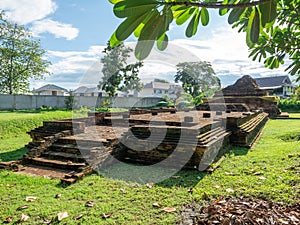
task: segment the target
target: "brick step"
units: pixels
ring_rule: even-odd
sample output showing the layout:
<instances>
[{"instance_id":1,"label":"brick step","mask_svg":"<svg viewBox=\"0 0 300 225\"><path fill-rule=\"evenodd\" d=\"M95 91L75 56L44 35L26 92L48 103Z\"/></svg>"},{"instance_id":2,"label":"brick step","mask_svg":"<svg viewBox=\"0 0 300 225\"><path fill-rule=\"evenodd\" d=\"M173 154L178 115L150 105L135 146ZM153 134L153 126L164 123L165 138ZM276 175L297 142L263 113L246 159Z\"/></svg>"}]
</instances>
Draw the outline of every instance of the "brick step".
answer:
<instances>
[{"instance_id":1,"label":"brick step","mask_svg":"<svg viewBox=\"0 0 300 225\"><path fill-rule=\"evenodd\" d=\"M258 114L245 122L242 124L238 126L240 127L245 127L249 125L258 119L265 116L265 114L264 113L260 113Z\"/></svg>"},{"instance_id":2,"label":"brick step","mask_svg":"<svg viewBox=\"0 0 300 225\"><path fill-rule=\"evenodd\" d=\"M204 141L199 143L199 146L206 146L211 144L218 140L223 139L225 137L230 135L232 133L225 130L222 131L218 132L218 134L216 135L214 135Z\"/></svg>"},{"instance_id":3,"label":"brick step","mask_svg":"<svg viewBox=\"0 0 300 225\"><path fill-rule=\"evenodd\" d=\"M77 163L70 161L64 161L51 159L43 158L44 157L40 157L38 158L32 158L27 160L31 163L31 164L44 166L49 167L64 169L75 170L80 169L78 168L83 167L87 165L84 163Z\"/></svg>"},{"instance_id":4,"label":"brick step","mask_svg":"<svg viewBox=\"0 0 300 225\"><path fill-rule=\"evenodd\" d=\"M56 143L63 144L71 144L76 145L78 144L82 146L82 145L86 145L92 147L101 146L102 144L105 145L109 143L109 141L105 139L97 139L99 140L92 139L88 139L78 138L74 136L70 136L66 137L62 137L58 139Z\"/></svg>"},{"instance_id":5,"label":"brick step","mask_svg":"<svg viewBox=\"0 0 300 225\"><path fill-rule=\"evenodd\" d=\"M77 145L71 144L63 144L55 143L51 145L48 149L51 151L58 152L62 152L72 154L80 154L80 150L78 149Z\"/></svg>"},{"instance_id":6,"label":"brick step","mask_svg":"<svg viewBox=\"0 0 300 225\"><path fill-rule=\"evenodd\" d=\"M175 144L179 142L182 143L186 144L198 142L197 141L196 135L192 136L193 135L184 138L180 136L177 137L169 135L165 137L162 140L162 136L158 135L151 135L151 140L146 139L150 136L143 135L143 136L129 135L125 135L127 136L123 136L127 142L132 140L131 139L131 138L134 140L138 139L138 141L143 141L150 142L148 141L154 142L173 143Z\"/></svg>"},{"instance_id":7,"label":"brick step","mask_svg":"<svg viewBox=\"0 0 300 225\"><path fill-rule=\"evenodd\" d=\"M40 165L36 165L28 163L24 164L26 165L22 165L22 169L16 172L18 174L23 174L37 176L42 176L46 177L59 179L64 177L65 175L66 174L72 172L73 170L57 168L49 167Z\"/></svg>"},{"instance_id":8,"label":"brick step","mask_svg":"<svg viewBox=\"0 0 300 225\"><path fill-rule=\"evenodd\" d=\"M106 148L104 145L95 147L91 146L85 146L79 145L79 148L77 144L65 144L55 143L51 145L53 146L48 147L50 148L48 149L54 152L61 152L73 154L77 154L79 155L83 152L101 151L101 150Z\"/></svg>"},{"instance_id":9,"label":"brick step","mask_svg":"<svg viewBox=\"0 0 300 225\"><path fill-rule=\"evenodd\" d=\"M241 126L238 127L245 132L249 133L250 132L266 118L268 116L265 114L261 114L256 117L255 117L246 123L241 125Z\"/></svg>"},{"instance_id":10,"label":"brick step","mask_svg":"<svg viewBox=\"0 0 300 225\"><path fill-rule=\"evenodd\" d=\"M60 179L62 183L72 184L83 178L83 177L92 173L93 173L93 169L89 166L79 168L77 171L72 171L68 173L67 173Z\"/></svg>"},{"instance_id":11,"label":"brick step","mask_svg":"<svg viewBox=\"0 0 300 225\"><path fill-rule=\"evenodd\" d=\"M222 135L227 132L227 131L220 127L218 127L214 129L206 132L197 136L191 136L184 139L180 139L180 135L179 137L175 137L171 135L167 135L166 138L165 136L162 142L167 143L176 143L180 141L180 143L186 144L193 143L198 139L199 143L202 144L208 144L206 143L215 139L219 136ZM124 137L126 137L130 142L130 137L144 139L148 138L150 136L142 135L137 135L133 136L131 135L128 135ZM151 141L160 141L161 143L161 136L157 135L151 135ZM150 141L148 140L138 140L141 141Z\"/></svg>"},{"instance_id":12,"label":"brick step","mask_svg":"<svg viewBox=\"0 0 300 225\"><path fill-rule=\"evenodd\" d=\"M196 137L200 140L205 139L210 136L212 135L210 134L217 132L221 130L223 130L223 128L219 127L216 128L211 130L210 130L199 135Z\"/></svg>"},{"instance_id":13,"label":"brick step","mask_svg":"<svg viewBox=\"0 0 300 225\"><path fill-rule=\"evenodd\" d=\"M68 153L64 152L52 151L46 151L42 153L42 157L50 159L62 160L66 161L67 160L71 160L73 162L85 162L85 160L82 156L81 154Z\"/></svg>"}]
</instances>

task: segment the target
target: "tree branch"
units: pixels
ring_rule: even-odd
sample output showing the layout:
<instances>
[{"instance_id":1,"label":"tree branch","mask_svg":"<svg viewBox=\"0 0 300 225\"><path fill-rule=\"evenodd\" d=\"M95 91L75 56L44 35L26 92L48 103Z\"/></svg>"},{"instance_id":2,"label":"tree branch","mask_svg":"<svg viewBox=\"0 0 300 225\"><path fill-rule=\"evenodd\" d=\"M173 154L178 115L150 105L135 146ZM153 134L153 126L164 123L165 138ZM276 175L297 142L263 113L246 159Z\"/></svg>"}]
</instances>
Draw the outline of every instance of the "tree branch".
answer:
<instances>
[{"instance_id":1,"label":"tree branch","mask_svg":"<svg viewBox=\"0 0 300 225\"><path fill-rule=\"evenodd\" d=\"M222 4L222 2L209 2L211 3L205 2L191 2L187 1L177 2L164 2L161 4L165 5L178 6L176 5L183 6L191 6L207 8L216 8L220 9L237 8L243 8L260 5L265 4L272 1L273 0L259 0L255 1L247 3L229 4Z\"/></svg>"}]
</instances>

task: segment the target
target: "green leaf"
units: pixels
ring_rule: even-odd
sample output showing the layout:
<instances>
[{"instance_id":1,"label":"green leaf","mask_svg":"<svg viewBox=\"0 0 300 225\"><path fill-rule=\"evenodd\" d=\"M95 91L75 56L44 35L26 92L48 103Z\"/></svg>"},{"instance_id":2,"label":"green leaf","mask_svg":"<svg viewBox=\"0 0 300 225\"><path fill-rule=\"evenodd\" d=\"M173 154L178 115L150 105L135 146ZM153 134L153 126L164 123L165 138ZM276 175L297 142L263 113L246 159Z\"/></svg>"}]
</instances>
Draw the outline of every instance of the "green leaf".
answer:
<instances>
[{"instance_id":1,"label":"green leaf","mask_svg":"<svg viewBox=\"0 0 300 225\"><path fill-rule=\"evenodd\" d=\"M142 23L135 29L134 34L135 37L139 37L142 29L143 29L143 28L145 24L143 23Z\"/></svg>"},{"instance_id":2,"label":"green leaf","mask_svg":"<svg viewBox=\"0 0 300 225\"><path fill-rule=\"evenodd\" d=\"M221 8L223 9L219 9L219 15L222 16L228 13L229 9L225 8Z\"/></svg>"},{"instance_id":3,"label":"green leaf","mask_svg":"<svg viewBox=\"0 0 300 225\"><path fill-rule=\"evenodd\" d=\"M155 0L142 0L144 1L136 0L126 0L116 3L113 9L115 15L120 18L133 17L139 15L145 14L145 13L150 11L157 7L159 3Z\"/></svg>"},{"instance_id":4,"label":"green leaf","mask_svg":"<svg viewBox=\"0 0 300 225\"><path fill-rule=\"evenodd\" d=\"M179 10L179 12L182 11L189 9L191 7L186 6L176 5L177 6L173 6L172 5L171 10L174 11L174 14L178 12Z\"/></svg>"},{"instance_id":5,"label":"green leaf","mask_svg":"<svg viewBox=\"0 0 300 225\"><path fill-rule=\"evenodd\" d=\"M123 41L129 37L143 21L148 15L148 14L152 12L149 12L142 15L140 15L133 17L129 17L124 21L120 24L116 30L116 37L119 41Z\"/></svg>"},{"instance_id":6,"label":"green leaf","mask_svg":"<svg viewBox=\"0 0 300 225\"><path fill-rule=\"evenodd\" d=\"M250 15L249 18L248 22L246 40L248 47L252 47L253 45L253 43L257 43L258 41L260 30L260 18L258 9L255 6L255 10L252 10Z\"/></svg>"},{"instance_id":7,"label":"green leaf","mask_svg":"<svg viewBox=\"0 0 300 225\"><path fill-rule=\"evenodd\" d=\"M199 10L197 10L194 14L193 18L191 20L188 25L187 29L186 30L186 35L187 37L191 37L195 35L197 31L199 23L200 15Z\"/></svg>"},{"instance_id":8,"label":"green leaf","mask_svg":"<svg viewBox=\"0 0 300 225\"><path fill-rule=\"evenodd\" d=\"M219 10L219 15L222 16L226 14L231 9L226 8L222 8L220 9ZM225 0L221 3L224 5L228 4L232 4L237 0Z\"/></svg>"},{"instance_id":9,"label":"green leaf","mask_svg":"<svg viewBox=\"0 0 300 225\"><path fill-rule=\"evenodd\" d=\"M163 23L162 22L164 21L164 17L159 14L158 10L156 10L141 31L139 39L135 49L135 55L137 59L142 60L146 58L150 53L153 47L154 43L158 36L158 33L160 29L160 27Z\"/></svg>"},{"instance_id":10,"label":"green leaf","mask_svg":"<svg viewBox=\"0 0 300 225\"><path fill-rule=\"evenodd\" d=\"M116 32L114 32L111 37L109 41L109 45L112 47L115 47L117 46L122 42L120 41L116 38Z\"/></svg>"},{"instance_id":11,"label":"green leaf","mask_svg":"<svg viewBox=\"0 0 300 225\"><path fill-rule=\"evenodd\" d=\"M233 24L233 23L238 21L240 17L243 13L245 10L245 8L235 8L234 10L233 8L228 17L228 22L229 24Z\"/></svg>"},{"instance_id":12,"label":"green leaf","mask_svg":"<svg viewBox=\"0 0 300 225\"><path fill-rule=\"evenodd\" d=\"M187 21L193 14L195 10L194 6L193 8L191 8L187 10L186 10L182 13L176 18L176 23L177 25L181 25Z\"/></svg>"},{"instance_id":13,"label":"green leaf","mask_svg":"<svg viewBox=\"0 0 300 225\"><path fill-rule=\"evenodd\" d=\"M201 11L201 22L203 26L204 26L208 25L209 21L209 13L207 9L206 8L202 8Z\"/></svg>"},{"instance_id":14,"label":"green leaf","mask_svg":"<svg viewBox=\"0 0 300 225\"><path fill-rule=\"evenodd\" d=\"M276 12L277 5L277 1L275 0L271 0L271 1L264 4L261 4L259 7L261 14L261 19L263 28L264 26L265 28L266 24L271 23L276 19L277 15L277 10Z\"/></svg>"},{"instance_id":15,"label":"green leaf","mask_svg":"<svg viewBox=\"0 0 300 225\"><path fill-rule=\"evenodd\" d=\"M136 58L140 60L144 60L150 53L154 45L155 41L156 40L148 40L144 41L138 41L138 42L135 48L135 54Z\"/></svg>"},{"instance_id":16,"label":"green leaf","mask_svg":"<svg viewBox=\"0 0 300 225\"><path fill-rule=\"evenodd\" d=\"M125 0L109 0L110 3L115 4L119 2L123 1Z\"/></svg>"},{"instance_id":17,"label":"green leaf","mask_svg":"<svg viewBox=\"0 0 300 225\"><path fill-rule=\"evenodd\" d=\"M163 51L167 48L168 44L168 37L165 33L158 39L157 40L157 48L161 51Z\"/></svg>"},{"instance_id":18,"label":"green leaf","mask_svg":"<svg viewBox=\"0 0 300 225\"><path fill-rule=\"evenodd\" d=\"M294 64L294 68L290 71L291 75L294 75L299 74L300 70L300 62L298 62ZM299 76L296 81L298 81L296 82L300 81L300 76Z\"/></svg>"},{"instance_id":19,"label":"green leaf","mask_svg":"<svg viewBox=\"0 0 300 225\"><path fill-rule=\"evenodd\" d=\"M156 10L152 11L151 13L149 12L147 16L143 22L141 23L140 24L135 30L134 33L135 37L139 37L142 30L145 25L149 20L152 16L153 14L157 13Z\"/></svg>"}]
</instances>

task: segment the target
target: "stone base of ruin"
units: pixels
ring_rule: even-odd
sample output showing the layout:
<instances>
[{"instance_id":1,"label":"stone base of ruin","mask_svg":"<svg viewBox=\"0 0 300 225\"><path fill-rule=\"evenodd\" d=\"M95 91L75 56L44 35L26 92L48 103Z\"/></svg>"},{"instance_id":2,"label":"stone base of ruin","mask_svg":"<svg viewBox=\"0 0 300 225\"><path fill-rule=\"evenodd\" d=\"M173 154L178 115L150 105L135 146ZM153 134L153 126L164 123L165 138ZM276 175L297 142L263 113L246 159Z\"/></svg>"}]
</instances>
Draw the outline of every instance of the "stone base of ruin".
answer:
<instances>
[{"instance_id":1,"label":"stone base of ruin","mask_svg":"<svg viewBox=\"0 0 300 225\"><path fill-rule=\"evenodd\" d=\"M89 113L89 117L85 118L43 122L43 126L28 132L32 140L27 146L30 150L22 159L13 163L0 164L0 168L19 170L18 173L42 176L53 178L58 178L67 183L73 183L103 166L108 166L119 160L125 162L137 163L149 165L158 164L163 166L181 168L195 168L201 171L207 169L210 164L221 155L224 154L224 150L227 145L251 146L267 120L267 114L259 111L253 112L240 112L200 111L178 112L173 109L167 109L155 110L155 114L151 111L136 111L121 113L105 113L101 112Z\"/></svg>"}]
</instances>

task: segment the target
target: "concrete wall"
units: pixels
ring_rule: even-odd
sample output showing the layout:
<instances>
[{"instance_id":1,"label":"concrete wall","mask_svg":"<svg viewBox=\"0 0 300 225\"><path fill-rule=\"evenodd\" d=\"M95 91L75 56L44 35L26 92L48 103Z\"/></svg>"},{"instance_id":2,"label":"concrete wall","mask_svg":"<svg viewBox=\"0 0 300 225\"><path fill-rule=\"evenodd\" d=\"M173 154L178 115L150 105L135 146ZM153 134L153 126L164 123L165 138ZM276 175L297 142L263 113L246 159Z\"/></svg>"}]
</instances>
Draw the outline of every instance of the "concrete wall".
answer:
<instances>
[{"instance_id":1,"label":"concrete wall","mask_svg":"<svg viewBox=\"0 0 300 225\"><path fill-rule=\"evenodd\" d=\"M10 110L31 109L35 109L44 106L58 108L65 108L65 96L53 96L47 95L49 96L41 95L0 95L0 110ZM111 107L116 107L128 108L135 107L148 107L156 105L156 103L160 101L160 98L154 98L156 97L149 98L127 97L118 97L113 100ZM97 108L102 106L102 104L105 100L105 98L84 96L76 96L75 98L77 106L86 106L90 108Z\"/></svg>"}]
</instances>

